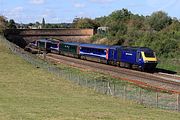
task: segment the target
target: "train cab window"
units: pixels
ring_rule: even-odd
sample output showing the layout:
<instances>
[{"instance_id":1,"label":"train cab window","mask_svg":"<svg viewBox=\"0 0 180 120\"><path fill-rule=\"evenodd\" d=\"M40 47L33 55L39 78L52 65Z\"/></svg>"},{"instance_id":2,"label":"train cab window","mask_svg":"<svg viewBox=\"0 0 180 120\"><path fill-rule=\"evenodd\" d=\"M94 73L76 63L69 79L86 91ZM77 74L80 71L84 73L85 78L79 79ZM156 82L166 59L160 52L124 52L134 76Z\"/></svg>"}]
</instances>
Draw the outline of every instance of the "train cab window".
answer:
<instances>
[{"instance_id":1,"label":"train cab window","mask_svg":"<svg viewBox=\"0 0 180 120\"><path fill-rule=\"evenodd\" d=\"M155 57L154 52L144 52L146 58L147 57Z\"/></svg>"},{"instance_id":2,"label":"train cab window","mask_svg":"<svg viewBox=\"0 0 180 120\"><path fill-rule=\"evenodd\" d=\"M137 60L138 62L140 58L141 60L142 56L140 52L137 52Z\"/></svg>"}]
</instances>

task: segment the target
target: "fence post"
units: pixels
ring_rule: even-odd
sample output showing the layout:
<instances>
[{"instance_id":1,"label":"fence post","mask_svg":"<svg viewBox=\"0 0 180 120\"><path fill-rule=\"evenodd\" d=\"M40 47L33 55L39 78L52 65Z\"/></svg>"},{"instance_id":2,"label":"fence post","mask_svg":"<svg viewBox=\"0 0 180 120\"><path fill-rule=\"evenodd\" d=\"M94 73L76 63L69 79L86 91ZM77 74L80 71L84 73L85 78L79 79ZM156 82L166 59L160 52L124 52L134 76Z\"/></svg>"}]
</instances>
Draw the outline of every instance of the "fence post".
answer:
<instances>
[{"instance_id":1,"label":"fence post","mask_svg":"<svg viewBox=\"0 0 180 120\"><path fill-rule=\"evenodd\" d=\"M103 80L103 93L106 94L105 83Z\"/></svg>"},{"instance_id":2,"label":"fence post","mask_svg":"<svg viewBox=\"0 0 180 120\"><path fill-rule=\"evenodd\" d=\"M80 85L80 76L78 74L78 85Z\"/></svg>"},{"instance_id":3,"label":"fence post","mask_svg":"<svg viewBox=\"0 0 180 120\"><path fill-rule=\"evenodd\" d=\"M157 90L156 95L156 107L158 108L159 99L159 95Z\"/></svg>"},{"instance_id":4,"label":"fence post","mask_svg":"<svg viewBox=\"0 0 180 120\"><path fill-rule=\"evenodd\" d=\"M114 82L113 86L114 90L114 94L113 94L115 97L116 93L116 85L115 87L116 84Z\"/></svg>"},{"instance_id":5,"label":"fence post","mask_svg":"<svg viewBox=\"0 0 180 120\"><path fill-rule=\"evenodd\" d=\"M127 95L126 97L127 91L127 87L128 86L124 85L124 100L126 100L126 99Z\"/></svg>"},{"instance_id":6,"label":"fence post","mask_svg":"<svg viewBox=\"0 0 180 120\"><path fill-rule=\"evenodd\" d=\"M86 87L88 87L88 81L86 77Z\"/></svg>"},{"instance_id":7,"label":"fence post","mask_svg":"<svg viewBox=\"0 0 180 120\"><path fill-rule=\"evenodd\" d=\"M94 81L94 89L96 92L96 78Z\"/></svg>"},{"instance_id":8,"label":"fence post","mask_svg":"<svg viewBox=\"0 0 180 120\"><path fill-rule=\"evenodd\" d=\"M179 111L180 113L180 94L177 94L177 111Z\"/></svg>"},{"instance_id":9,"label":"fence post","mask_svg":"<svg viewBox=\"0 0 180 120\"><path fill-rule=\"evenodd\" d=\"M43 58L45 61L46 57L46 51L43 51Z\"/></svg>"},{"instance_id":10,"label":"fence post","mask_svg":"<svg viewBox=\"0 0 180 120\"><path fill-rule=\"evenodd\" d=\"M139 86L139 103L142 104L143 104L142 94L142 90Z\"/></svg>"},{"instance_id":11,"label":"fence post","mask_svg":"<svg viewBox=\"0 0 180 120\"><path fill-rule=\"evenodd\" d=\"M110 85L110 82L108 80L108 94L109 92L112 96L113 95L112 92Z\"/></svg>"}]
</instances>

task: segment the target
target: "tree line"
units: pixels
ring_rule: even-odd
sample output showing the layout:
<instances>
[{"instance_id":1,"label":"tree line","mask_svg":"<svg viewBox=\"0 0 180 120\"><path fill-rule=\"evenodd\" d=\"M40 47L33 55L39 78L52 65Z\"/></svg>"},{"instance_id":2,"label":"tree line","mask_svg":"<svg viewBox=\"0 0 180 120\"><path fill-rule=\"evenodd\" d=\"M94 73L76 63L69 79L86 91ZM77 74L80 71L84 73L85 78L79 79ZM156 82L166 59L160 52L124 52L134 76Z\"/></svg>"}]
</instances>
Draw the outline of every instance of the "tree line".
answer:
<instances>
[{"instance_id":1,"label":"tree line","mask_svg":"<svg viewBox=\"0 0 180 120\"><path fill-rule=\"evenodd\" d=\"M107 44L131 46L136 46L149 47L156 51L158 56L158 57L173 58L180 58L180 21L176 18L169 17L168 14L162 11L158 11L153 13L149 16L145 16L136 14L134 14L130 11L126 9L121 9L123 10L118 10L111 13L110 15L97 18L93 20L88 18L76 18L73 23L75 27L80 28L93 28L95 29L101 26L107 27L109 29L103 34L96 34L96 35L92 37L92 41L96 41L104 38L109 42L106 42Z\"/></svg>"},{"instance_id":2,"label":"tree line","mask_svg":"<svg viewBox=\"0 0 180 120\"><path fill-rule=\"evenodd\" d=\"M176 18L169 17L168 14L162 11L158 11L153 13L149 16L145 16L137 14L134 14L130 11L126 9L123 9L112 12L110 15L97 18L93 19L87 18L74 18L73 22L71 23L63 23L55 24L45 23L45 19L43 17L42 23L37 22L35 23L30 23L27 25L42 25L42 28L89 28L96 29L99 27L104 27L108 28L106 32L103 32L103 34L97 34L91 38L93 43L93 41L97 41L102 39L106 39L107 40L107 44L119 45L132 46L136 46L149 47L156 51L158 56L161 56L167 58L173 58L177 57L180 58L180 21ZM7 19L2 16L0 16L0 32L2 33L5 28L16 28L14 20L11 20L7 21Z\"/></svg>"}]
</instances>

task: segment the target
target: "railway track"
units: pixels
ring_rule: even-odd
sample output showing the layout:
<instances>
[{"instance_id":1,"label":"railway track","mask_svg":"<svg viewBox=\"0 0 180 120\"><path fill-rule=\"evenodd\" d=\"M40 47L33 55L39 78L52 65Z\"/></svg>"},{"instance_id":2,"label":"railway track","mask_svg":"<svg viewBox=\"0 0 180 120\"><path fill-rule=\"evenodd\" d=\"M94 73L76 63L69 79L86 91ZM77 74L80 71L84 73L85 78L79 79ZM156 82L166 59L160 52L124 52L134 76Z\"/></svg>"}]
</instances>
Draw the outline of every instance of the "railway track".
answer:
<instances>
[{"instance_id":1,"label":"railway track","mask_svg":"<svg viewBox=\"0 0 180 120\"><path fill-rule=\"evenodd\" d=\"M121 68L116 66L112 66L104 64L97 63L84 60L78 59L73 58L55 54L50 54L52 53L48 54L47 54L46 58L52 61L58 62L80 68L83 70L89 70L102 73L108 74L114 77L119 78L122 80L125 80L140 86L143 87L149 87L159 90L167 91L172 93L176 93L180 94L180 81L179 76L174 76L155 74L151 74L143 72L127 69ZM21 48L15 45L13 49L17 49L15 50L21 52L21 54L26 54L26 52Z\"/></svg>"},{"instance_id":2,"label":"railway track","mask_svg":"<svg viewBox=\"0 0 180 120\"><path fill-rule=\"evenodd\" d=\"M47 59L65 64L72 65L70 66L78 67L84 70L84 69L103 73L108 74L114 77L119 78L123 80L127 80L128 81L144 87L149 87L165 91L167 91L175 93L180 93L180 81L179 77L174 77L162 76L159 74L154 74L148 73L132 70L109 65L97 63L92 62L84 60L78 59L73 58L59 55L53 54L48 54L46 57Z\"/></svg>"},{"instance_id":3,"label":"railway track","mask_svg":"<svg viewBox=\"0 0 180 120\"><path fill-rule=\"evenodd\" d=\"M176 75L167 74L165 73L160 72L158 73L154 73L155 75L165 79L170 79L176 81L180 81L180 76Z\"/></svg>"}]
</instances>

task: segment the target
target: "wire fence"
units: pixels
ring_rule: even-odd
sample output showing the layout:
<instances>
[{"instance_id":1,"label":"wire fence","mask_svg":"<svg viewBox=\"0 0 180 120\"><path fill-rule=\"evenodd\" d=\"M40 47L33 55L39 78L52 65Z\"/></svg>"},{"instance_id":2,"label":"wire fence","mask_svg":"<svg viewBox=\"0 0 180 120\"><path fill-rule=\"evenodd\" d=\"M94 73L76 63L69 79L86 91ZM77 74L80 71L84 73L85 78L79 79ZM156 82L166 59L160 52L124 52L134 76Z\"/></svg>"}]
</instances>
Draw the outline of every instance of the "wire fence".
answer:
<instances>
[{"instance_id":1,"label":"wire fence","mask_svg":"<svg viewBox=\"0 0 180 120\"><path fill-rule=\"evenodd\" d=\"M102 75L94 75L82 74L78 74L67 69L64 69L60 68L53 64L41 59L35 55L34 55L30 53L26 52L17 46L12 43L11 43L5 39L1 38L1 43L5 44L8 49L9 49L15 54L19 56L33 65L39 68L41 68L61 78L63 78L71 81L78 85L92 89L100 93L113 96L115 97L119 97L125 100L132 100L137 102L138 103L143 104L146 106L154 107L159 108L171 110L175 110L180 111L180 95L178 94L167 93L163 92L159 92L155 90L153 90L142 88L126 82Z\"/></svg>"}]
</instances>

